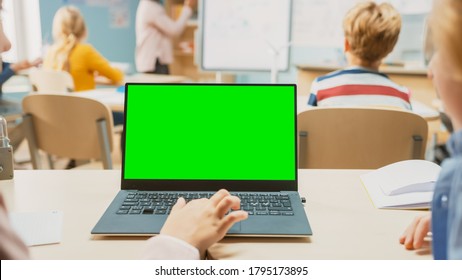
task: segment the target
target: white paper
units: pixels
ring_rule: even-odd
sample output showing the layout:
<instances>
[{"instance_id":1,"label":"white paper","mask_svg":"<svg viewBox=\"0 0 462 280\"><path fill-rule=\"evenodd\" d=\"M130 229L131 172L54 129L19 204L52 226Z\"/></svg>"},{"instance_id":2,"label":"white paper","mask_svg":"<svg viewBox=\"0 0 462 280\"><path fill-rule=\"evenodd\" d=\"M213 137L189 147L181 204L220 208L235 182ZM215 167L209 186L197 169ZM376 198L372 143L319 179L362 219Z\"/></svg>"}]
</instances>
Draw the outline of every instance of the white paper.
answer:
<instances>
[{"instance_id":1,"label":"white paper","mask_svg":"<svg viewBox=\"0 0 462 280\"><path fill-rule=\"evenodd\" d=\"M441 169L437 164L422 160L409 160L399 162L383 167L360 176L361 179L372 201L377 208L417 209L429 208L433 195L433 187Z\"/></svg>"},{"instance_id":2,"label":"white paper","mask_svg":"<svg viewBox=\"0 0 462 280\"><path fill-rule=\"evenodd\" d=\"M52 210L54 211L32 212L26 212L22 213L16 212L10 212L9 216L13 228L18 234L27 246L43 245L46 244L60 243L62 238L62 234L63 212L58 210Z\"/></svg>"},{"instance_id":3,"label":"white paper","mask_svg":"<svg viewBox=\"0 0 462 280\"><path fill-rule=\"evenodd\" d=\"M430 186L436 182L441 168L433 162L422 160L407 160L391 164L373 171L372 174L385 195L392 195L409 192L430 191L434 191Z\"/></svg>"}]
</instances>

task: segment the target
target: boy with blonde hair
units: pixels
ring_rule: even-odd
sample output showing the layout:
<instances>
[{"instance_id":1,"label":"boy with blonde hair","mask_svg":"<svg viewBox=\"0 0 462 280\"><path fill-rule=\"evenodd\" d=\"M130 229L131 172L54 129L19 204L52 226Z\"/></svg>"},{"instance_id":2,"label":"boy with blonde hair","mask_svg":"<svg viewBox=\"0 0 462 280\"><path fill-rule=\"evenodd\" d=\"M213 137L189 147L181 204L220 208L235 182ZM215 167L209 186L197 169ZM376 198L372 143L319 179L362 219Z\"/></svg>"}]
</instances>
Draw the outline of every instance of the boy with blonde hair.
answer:
<instances>
[{"instance_id":1,"label":"boy with blonde hair","mask_svg":"<svg viewBox=\"0 0 462 280\"><path fill-rule=\"evenodd\" d=\"M422 247L428 232L432 231L432 251L435 259L462 259L462 51L462 4L462 0L435 0L430 22L434 41L439 51L433 56L429 68L429 75L432 79L439 96L444 105L445 111L451 120L453 125L454 131L446 145L452 156L443 162L442 168L435 187L432 204L432 213L416 218L401 236L399 241L408 249L418 249Z\"/></svg>"},{"instance_id":2,"label":"boy with blonde hair","mask_svg":"<svg viewBox=\"0 0 462 280\"><path fill-rule=\"evenodd\" d=\"M396 107L402 109L411 109L410 100L410 91L406 88L396 84L378 70L382 60L392 51L398 39L401 27L401 18L398 12L388 3L377 4L373 2L364 2L357 5L346 14L343 24L345 38L344 49L348 64L347 68L319 77L312 83L311 92L308 105L315 106L373 106Z\"/></svg>"}]
</instances>

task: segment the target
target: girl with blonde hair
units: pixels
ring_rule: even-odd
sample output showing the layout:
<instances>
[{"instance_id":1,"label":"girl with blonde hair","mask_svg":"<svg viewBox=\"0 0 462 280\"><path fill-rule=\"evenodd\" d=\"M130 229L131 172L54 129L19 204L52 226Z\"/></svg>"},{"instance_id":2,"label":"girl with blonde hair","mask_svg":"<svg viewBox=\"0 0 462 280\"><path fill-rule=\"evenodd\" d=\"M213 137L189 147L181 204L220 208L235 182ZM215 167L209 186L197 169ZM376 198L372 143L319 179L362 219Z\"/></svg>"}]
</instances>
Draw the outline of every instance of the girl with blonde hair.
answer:
<instances>
[{"instance_id":1,"label":"girl with blonde hair","mask_svg":"<svg viewBox=\"0 0 462 280\"><path fill-rule=\"evenodd\" d=\"M84 19L80 12L76 7L70 6L63 6L56 13L53 22L53 33L54 43L50 48L44 60L44 67L56 70L63 70L69 72L73 78L76 91L95 89L95 75L100 75L105 77L115 84L120 84L123 79L123 73L119 70L111 66L107 60L92 46L83 42L87 35L87 30Z\"/></svg>"}]
</instances>

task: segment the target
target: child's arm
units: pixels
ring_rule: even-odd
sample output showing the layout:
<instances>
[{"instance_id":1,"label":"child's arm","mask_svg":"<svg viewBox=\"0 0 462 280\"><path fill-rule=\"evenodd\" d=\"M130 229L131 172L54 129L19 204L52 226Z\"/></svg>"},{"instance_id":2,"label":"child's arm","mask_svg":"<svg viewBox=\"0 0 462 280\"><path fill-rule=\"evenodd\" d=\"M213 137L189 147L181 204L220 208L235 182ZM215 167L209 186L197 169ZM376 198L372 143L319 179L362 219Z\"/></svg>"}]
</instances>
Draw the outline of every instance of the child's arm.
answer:
<instances>
[{"instance_id":1,"label":"child's arm","mask_svg":"<svg viewBox=\"0 0 462 280\"><path fill-rule=\"evenodd\" d=\"M186 203L183 198L179 198L177 202L174 206L161 231L159 236L168 236L179 240L175 241L167 240L170 244L165 244L164 249L181 246L178 242L187 242L186 246L182 246L181 252L191 252L188 249L188 244L198 249L198 256L204 259L206 250L212 245L222 239L230 228L236 223L247 218L247 213L239 209L240 205L240 201L238 197L230 195L228 191L224 190L220 190L209 199L199 199ZM186 256L175 255L175 252L162 252L158 250L154 251L151 250L147 255L149 257L162 258L166 256L170 258L186 258ZM152 243L157 241L154 239L160 237L152 237L149 242ZM231 209L236 210L231 212L227 214Z\"/></svg>"}]
</instances>

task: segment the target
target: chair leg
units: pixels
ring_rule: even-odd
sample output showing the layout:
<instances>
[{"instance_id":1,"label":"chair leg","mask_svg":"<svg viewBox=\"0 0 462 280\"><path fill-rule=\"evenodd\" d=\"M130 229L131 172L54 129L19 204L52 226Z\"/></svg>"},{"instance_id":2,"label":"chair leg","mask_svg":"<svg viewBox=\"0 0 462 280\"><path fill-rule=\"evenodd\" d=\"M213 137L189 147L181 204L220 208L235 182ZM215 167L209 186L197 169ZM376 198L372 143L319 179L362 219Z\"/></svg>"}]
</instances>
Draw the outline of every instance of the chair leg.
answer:
<instances>
[{"instance_id":1,"label":"chair leg","mask_svg":"<svg viewBox=\"0 0 462 280\"><path fill-rule=\"evenodd\" d=\"M48 154L47 155L48 162L50 169L55 169L54 166L54 162L52 158L52 155Z\"/></svg>"},{"instance_id":2,"label":"chair leg","mask_svg":"<svg viewBox=\"0 0 462 280\"><path fill-rule=\"evenodd\" d=\"M308 142L308 132L304 131L300 131L299 134L299 149L298 153L299 157L299 164L298 168L307 168L308 164L307 154L308 146L307 148Z\"/></svg>"},{"instance_id":3,"label":"chair leg","mask_svg":"<svg viewBox=\"0 0 462 280\"><path fill-rule=\"evenodd\" d=\"M21 128L22 129L26 139L27 139L32 163L34 169L42 169L42 166L39 153L38 150L37 142L35 134L35 129L34 131L32 116L30 115L25 115L23 118L23 124Z\"/></svg>"},{"instance_id":4,"label":"chair leg","mask_svg":"<svg viewBox=\"0 0 462 280\"><path fill-rule=\"evenodd\" d=\"M422 159L422 146L423 138L419 135L414 135L412 136L413 140L413 151L412 158L415 159Z\"/></svg>"},{"instance_id":5,"label":"chair leg","mask_svg":"<svg viewBox=\"0 0 462 280\"><path fill-rule=\"evenodd\" d=\"M106 124L106 120L102 119L97 121L97 125L99 142L101 154L101 161L102 159L104 169L113 169L111 154L109 139L109 137L107 133Z\"/></svg>"}]
</instances>

